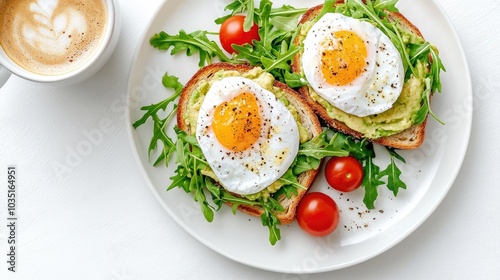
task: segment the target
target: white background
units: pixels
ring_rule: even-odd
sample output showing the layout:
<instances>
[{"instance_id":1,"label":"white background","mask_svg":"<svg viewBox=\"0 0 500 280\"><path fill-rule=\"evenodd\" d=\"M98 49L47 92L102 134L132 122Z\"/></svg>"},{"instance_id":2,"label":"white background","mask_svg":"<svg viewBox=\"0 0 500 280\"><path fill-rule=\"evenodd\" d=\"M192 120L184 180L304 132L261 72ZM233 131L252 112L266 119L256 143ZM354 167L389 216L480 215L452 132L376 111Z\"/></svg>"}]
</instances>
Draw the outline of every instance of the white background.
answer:
<instances>
[{"instance_id":1,"label":"white background","mask_svg":"<svg viewBox=\"0 0 500 280\"><path fill-rule=\"evenodd\" d=\"M126 134L124 111L128 71L138 38L161 0L121 1L122 34L115 53L105 67L94 77L78 85L70 87L41 86L13 76L0 91L0 171L0 202L0 279L310 279L500 279L500 162L500 149L497 143L500 138L500 31L500 2L493 0L468 1L464 0L438 0L451 19L465 50L472 76L475 106L471 140L461 172L446 198L430 218L410 236L382 255L350 268L327 273L295 276L258 270L229 260L200 244L174 222L156 201L138 170ZM18 273L7 272L6 181L6 171L8 165L16 165L18 170ZM55 172L57 164L69 166L66 172ZM87 135L103 135L91 143ZM85 155L77 154L83 148Z\"/></svg>"}]
</instances>

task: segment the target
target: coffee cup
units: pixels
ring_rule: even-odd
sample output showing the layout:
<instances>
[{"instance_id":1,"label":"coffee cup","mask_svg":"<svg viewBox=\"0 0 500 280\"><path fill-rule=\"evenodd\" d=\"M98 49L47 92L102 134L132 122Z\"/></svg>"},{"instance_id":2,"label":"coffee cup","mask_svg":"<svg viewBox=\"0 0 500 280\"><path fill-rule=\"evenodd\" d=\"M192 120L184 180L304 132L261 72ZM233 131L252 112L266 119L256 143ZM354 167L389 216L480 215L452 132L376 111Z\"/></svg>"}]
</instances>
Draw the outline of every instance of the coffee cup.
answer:
<instances>
[{"instance_id":1,"label":"coffee cup","mask_svg":"<svg viewBox=\"0 0 500 280\"><path fill-rule=\"evenodd\" d=\"M116 0L0 0L0 89L12 74L31 81L48 84L68 85L78 83L94 75L108 61L116 46L120 35L121 22L118 12L118 4Z\"/></svg>"}]
</instances>

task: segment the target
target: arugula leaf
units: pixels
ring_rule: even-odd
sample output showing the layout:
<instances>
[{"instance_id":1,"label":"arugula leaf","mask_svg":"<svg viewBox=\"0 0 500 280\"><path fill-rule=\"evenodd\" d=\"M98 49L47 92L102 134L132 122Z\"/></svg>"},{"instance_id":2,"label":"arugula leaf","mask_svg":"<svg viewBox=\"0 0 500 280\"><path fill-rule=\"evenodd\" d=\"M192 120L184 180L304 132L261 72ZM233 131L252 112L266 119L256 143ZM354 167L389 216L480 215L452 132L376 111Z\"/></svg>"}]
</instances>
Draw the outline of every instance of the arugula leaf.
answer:
<instances>
[{"instance_id":1,"label":"arugula leaf","mask_svg":"<svg viewBox=\"0 0 500 280\"><path fill-rule=\"evenodd\" d=\"M350 154L351 154L355 157L363 161L369 158L373 158L375 157L375 153L373 149L373 144L364 139L360 141L354 140L354 139L350 137L348 138L347 139L347 144L349 148Z\"/></svg>"},{"instance_id":2,"label":"arugula leaf","mask_svg":"<svg viewBox=\"0 0 500 280\"><path fill-rule=\"evenodd\" d=\"M178 133L178 139L176 145L178 167L175 174L172 178L171 176L172 184L166 189L169 190L175 187L181 187L185 191L193 194L194 200L198 202L205 218L208 222L212 222L214 217L213 208L208 202L204 193L205 185L205 181L201 172L208 164L204 161L202 152L199 148L184 142L185 137L187 134L176 127L176 133Z\"/></svg>"},{"instance_id":3,"label":"arugula leaf","mask_svg":"<svg viewBox=\"0 0 500 280\"><path fill-rule=\"evenodd\" d=\"M247 44L241 46L233 45L233 49L238 53L229 58L216 43L208 38L207 35L215 35L219 33L200 30L188 34L184 30L180 30L178 35L170 35L165 32L161 32L153 36L150 41L151 45L160 50L168 50L172 48L171 55L183 52L188 56L199 54L199 67L212 63L214 57L223 62L228 62L236 64L249 63L254 66L261 66L278 80L286 83L285 74L294 87L304 85L304 81L289 79L293 76L289 63L300 50L298 46L292 44L292 40L299 32L297 25L300 15L307 11L307 8L297 9L289 5L284 5L278 8L273 8L271 0L261 0L257 9L253 0L236 0L226 6L224 10L231 10L230 14L219 18L214 21L218 24L222 24L228 17L241 13L246 13L244 25L244 30L248 31L255 22L259 25L259 31L260 41L253 41L253 45Z\"/></svg>"},{"instance_id":4,"label":"arugula leaf","mask_svg":"<svg viewBox=\"0 0 500 280\"><path fill-rule=\"evenodd\" d=\"M429 111L429 107L427 103L426 103L427 101L424 102L424 103L416 114L413 121L414 124L419 125L423 123L427 118Z\"/></svg>"},{"instance_id":5,"label":"arugula leaf","mask_svg":"<svg viewBox=\"0 0 500 280\"><path fill-rule=\"evenodd\" d=\"M292 170L295 175L297 175L310 170L315 170L319 168L321 163L321 160L315 158L302 155L298 155L295 161L295 162L292 166Z\"/></svg>"},{"instance_id":6,"label":"arugula leaf","mask_svg":"<svg viewBox=\"0 0 500 280\"><path fill-rule=\"evenodd\" d=\"M399 189L400 188L406 189L406 185L400 178L401 172L395 162L395 158L404 163L405 163L404 158L395 151L397 150L390 148L386 148L391 158L391 164L381 172L380 167L375 164L373 160L376 156L374 149L373 144L365 139L360 141L356 140L351 137L347 137L343 139L347 145L351 155L355 157L362 163L364 174L362 185L364 188L365 192L363 201L368 209L374 209L375 205L374 204L378 196L378 187L385 184L381 179L387 176L388 180L386 186L393 192L396 197Z\"/></svg>"},{"instance_id":7,"label":"arugula leaf","mask_svg":"<svg viewBox=\"0 0 500 280\"><path fill-rule=\"evenodd\" d=\"M254 1L250 0L237 0L225 6L225 10L229 10L232 12L225 16L216 19L215 22L217 24L221 24L228 18L232 16L246 12L250 16L246 18L244 29L246 31L250 30L251 26L251 23L255 22L260 25L261 22L258 20L263 18L262 7L268 4L272 6L272 2L268 0L260 1L260 5L259 9L255 9ZM297 9L292 6L288 5L284 5L279 8L272 8L268 17L266 18L280 18L280 17L284 20L295 17L297 19L302 14L306 12L308 8Z\"/></svg>"},{"instance_id":8,"label":"arugula leaf","mask_svg":"<svg viewBox=\"0 0 500 280\"><path fill-rule=\"evenodd\" d=\"M237 197L228 192L229 191L224 190L222 199L225 203L226 202L233 204L232 210L233 214L236 214L237 209L239 205L244 205L255 206L260 205L260 203L243 198L239 197Z\"/></svg>"},{"instance_id":9,"label":"arugula leaf","mask_svg":"<svg viewBox=\"0 0 500 280\"><path fill-rule=\"evenodd\" d=\"M319 159L330 156L345 156L349 155L349 152L338 145L337 138L339 134L338 133L330 139L328 143L327 138L328 130L325 130L320 134L307 142L301 145L298 154Z\"/></svg>"},{"instance_id":10,"label":"arugula leaf","mask_svg":"<svg viewBox=\"0 0 500 280\"><path fill-rule=\"evenodd\" d=\"M205 180L205 186L210 193L212 197L212 201L216 204L217 208L213 209L218 212L221 208L224 201L221 195L223 195L222 191L221 193L221 188L214 184L213 180L210 179L212 178L206 177Z\"/></svg>"},{"instance_id":11,"label":"arugula leaf","mask_svg":"<svg viewBox=\"0 0 500 280\"><path fill-rule=\"evenodd\" d=\"M296 187L289 185L285 186L283 186L272 196L275 197L281 197L279 196L284 195L288 198L291 198L293 194L294 195L298 195L298 190Z\"/></svg>"},{"instance_id":12,"label":"arugula leaf","mask_svg":"<svg viewBox=\"0 0 500 280\"><path fill-rule=\"evenodd\" d=\"M437 121L442 124L444 124L430 108L430 99L433 93L437 91L441 92L440 72L446 70L441 60L434 49L434 47L430 43L426 42L424 44L418 45L414 45L410 46L410 61L416 61L422 59L427 60L430 55L432 59L432 62L430 72L426 75L425 80L424 92L422 94L421 108L420 108L415 117L414 122L416 124L420 124L424 122L429 114Z\"/></svg>"},{"instance_id":13,"label":"arugula leaf","mask_svg":"<svg viewBox=\"0 0 500 280\"><path fill-rule=\"evenodd\" d=\"M299 183L297 179L297 177L293 172L292 168L289 168L282 177L277 180L281 182L285 185L291 185L298 189L301 189L306 190L306 188Z\"/></svg>"},{"instance_id":14,"label":"arugula leaf","mask_svg":"<svg viewBox=\"0 0 500 280\"><path fill-rule=\"evenodd\" d=\"M416 75L416 72L414 67L410 60L404 41L400 32L398 28L394 27L393 29L396 36L397 43L395 45L399 52L400 52L403 63L403 66L406 76L408 76L411 74ZM393 23L392 26L395 26L395 23Z\"/></svg>"},{"instance_id":15,"label":"arugula leaf","mask_svg":"<svg viewBox=\"0 0 500 280\"><path fill-rule=\"evenodd\" d=\"M275 245L277 241L281 239L280 229L277 227L282 224L273 212L278 211L278 212L284 210L278 202L271 197L270 197L267 202L262 201L264 200L259 200L261 206L264 211L260 217L263 226L267 226L269 229L269 240L272 245Z\"/></svg>"},{"instance_id":16,"label":"arugula leaf","mask_svg":"<svg viewBox=\"0 0 500 280\"><path fill-rule=\"evenodd\" d=\"M400 178L401 172L400 170L395 163L395 157L391 152L390 155L391 162L386 169L381 172L380 171L379 177L382 178L386 176L387 176L387 185L388 189L392 191L395 197L396 195L397 197L399 188L406 189L406 185Z\"/></svg>"},{"instance_id":17,"label":"arugula leaf","mask_svg":"<svg viewBox=\"0 0 500 280\"><path fill-rule=\"evenodd\" d=\"M145 123L149 117L156 115L159 110L165 111L167 106L178 98L183 89L183 85L178 81L178 77L169 75L168 73L165 73L162 80L163 85L168 89L169 88L174 89L174 94L162 101L158 103L147 106L142 107L141 110L146 111L142 118L135 122L134 122L133 126L135 129Z\"/></svg>"},{"instance_id":18,"label":"arugula leaf","mask_svg":"<svg viewBox=\"0 0 500 280\"><path fill-rule=\"evenodd\" d=\"M309 84L305 77L303 75L296 73L292 73L287 71L284 75L285 83L292 88L298 88Z\"/></svg>"},{"instance_id":19,"label":"arugula leaf","mask_svg":"<svg viewBox=\"0 0 500 280\"><path fill-rule=\"evenodd\" d=\"M233 214L236 214L237 209L239 205L248 205L253 206L260 205L260 202L251 201L247 199L240 197L236 197L226 190L216 185L210 177L206 177L205 181L205 185L208 191L212 194L212 198L213 202L217 205L216 211L220 210L223 203L228 203L232 204L232 210Z\"/></svg>"},{"instance_id":20,"label":"arugula leaf","mask_svg":"<svg viewBox=\"0 0 500 280\"><path fill-rule=\"evenodd\" d=\"M167 73L165 73L162 79L163 85L167 88L174 89L174 93L169 97L158 103L142 107L141 110L146 111L142 118L133 123L133 127L136 129L147 121L151 117L153 121L153 135L148 148L148 160L151 160L151 153L157 149L159 141L163 143L163 148L161 153L152 166L155 166L164 160L167 167L171 155L172 155L175 150L175 142L167 135L166 130L167 125L175 114L177 110L177 106L175 105L169 114L165 118L161 118L156 114L161 110L166 111L169 104L176 100L179 96L183 88L183 86L178 80L177 76L172 76Z\"/></svg>"},{"instance_id":21,"label":"arugula leaf","mask_svg":"<svg viewBox=\"0 0 500 280\"><path fill-rule=\"evenodd\" d=\"M272 3L268 0L261 1L259 10L260 12L257 17L259 22L259 33L260 41L262 48L261 50L266 52L272 49L272 45L273 37L268 35L272 34L271 33L273 27L270 21L270 16L272 5Z\"/></svg>"},{"instance_id":22,"label":"arugula leaf","mask_svg":"<svg viewBox=\"0 0 500 280\"><path fill-rule=\"evenodd\" d=\"M297 19L299 18L285 17L272 17L274 18L270 18L270 22L277 30L287 32L292 32L296 29L297 23Z\"/></svg>"},{"instance_id":23,"label":"arugula leaf","mask_svg":"<svg viewBox=\"0 0 500 280\"><path fill-rule=\"evenodd\" d=\"M284 5L278 8L273 8L272 3L268 0L261 0L258 8L248 6L246 1L234 1L231 8L242 12L246 11L250 14L254 14L254 20L259 26L259 31L260 41L253 41L253 45L247 44L240 46L233 45L233 49L238 53L234 57L235 60L242 61L247 61L254 66L260 66L266 71L272 74L277 80L287 83L285 76L292 77L290 66L290 62L296 54L300 51L300 47L293 45L292 41L298 32L297 25L300 15L307 11L307 8L297 9L288 5ZM298 84L298 79L294 81L287 79L296 87L304 84L303 80ZM217 20L218 24L223 21Z\"/></svg>"},{"instance_id":24,"label":"arugula leaf","mask_svg":"<svg viewBox=\"0 0 500 280\"><path fill-rule=\"evenodd\" d=\"M396 152L396 149L387 147L385 147L388 152L390 155L390 156L395 158L404 163L406 163L405 159L400 155Z\"/></svg>"},{"instance_id":25,"label":"arugula leaf","mask_svg":"<svg viewBox=\"0 0 500 280\"><path fill-rule=\"evenodd\" d=\"M432 46L429 42L425 42L422 44L411 44L409 45L410 51L409 50L410 63L415 64L417 60L427 58L428 55Z\"/></svg>"},{"instance_id":26,"label":"arugula leaf","mask_svg":"<svg viewBox=\"0 0 500 280\"><path fill-rule=\"evenodd\" d=\"M246 10L248 10L249 11L245 18L244 24L243 26L243 30L246 32L250 31L250 30L254 24L254 2L253 0L249 0L247 1L246 2Z\"/></svg>"},{"instance_id":27,"label":"arugula leaf","mask_svg":"<svg viewBox=\"0 0 500 280\"><path fill-rule=\"evenodd\" d=\"M301 14L296 14L298 15L286 16L276 16L272 17L270 14L270 20L272 25L279 30L287 32L294 32L297 28L297 26L298 20Z\"/></svg>"},{"instance_id":28,"label":"arugula leaf","mask_svg":"<svg viewBox=\"0 0 500 280\"><path fill-rule=\"evenodd\" d=\"M445 67L437 53L435 49L434 48L430 48L430 52L432 59L432 64L431 68L430 75L432 78L433 83L432 84L431 91L434 92L438 91L439 93L442 90L440 78L440 72L442 71L446 71Z\"/></svg>"},{"instance_id":29,"label":"arugula leaf","mask_svg":"<svg viewBox=\"0 0 500 280\"><path fill-rule=\"evenodd\" d=\"M167 71L163 76L162 79L162 83L165 88L169 89L169 88L174 90L175 93L179 93L183 90L184 86L179 82L179 78L178 77L173 75L169 75Z\"/></svg>"},{"instance_id":30,"label":"arugula leaf","mask_svg":"<svg viewBox=\"0 0 500 280\"><path fill-rule=\"evenodd\" d=\"M307 8L296 8L290 5L283 5L282 7L278 8L273 8L271 11L270 17L274 18L275 17L283 17L290 18L296 17L294 18L298 20L299 17L309 9Z\"/></svg>"},{"instance_id":31,"label":"arugula leaf","mask_svg":"<svg viewBox=\"0 0 500 280\"><path fill-rule=\"evenodd\" d=\"M399 12L399 11L395 6L399 0L376 0L373 4L374 9L377 10L381 11L386 10L393 12Z\"/></svg>"},{"instance_id":32,"label":"arugula leaf","mask_svg":"<svg viewBox=\"0 0 500 280\"><path fill-rule=\"evenodd\" d=\"M221 24L228 18L234 15L248 11L252 14L254 13L253 9L254 5L253 0L237 0L227 5L224 9L225 11L230 10L231 12L230 14L216 19L215 22L217 24Z\"/></svg>"},{"instance_id":33,"label":"arugula leaf","mask_svg":"<svg viewBox=\"0 0 500 280\"><path fill-rule=\"evenodd\" d=\"M194 184L194 182L198 182L197 181L193 181L193 188L192 193L194 193L194 197L195 201L199 202L203 214L205 218L208 222L212 222L214 217L214 213L212 209L208 203L205 195L202 188L201 189L199 184Z\"/></svg>"},{"instance_id":34,"label":"arugula leaf","mask_svg":"<svg viewBox=\"0 0 500 280\"><path fill-rule=\"evenodd\" d=\"M291 172L290 175L295 175L295 177L304 172L311 170L317 170L320 166L322 158L329 157L338 156L340 157L349 155L349 147L347 144L347 136L333 131L329 129L325 129L321 134L300 145L297 158L296 158L291 167L286 173ZM333 134L329 141L328 139L328 134Z\"/></svg>"},{"instance_id":35,"label":"arugula leaf","mask_svg":"<svg viewBox=\"0 0 500 280\"><path fill-rule=\"evenodd\" d=\"M331 149L345 150L349 152L350 154L350 147L349 143L350 141L354 142L354 140L352 137L339 132L336 132L331 131L332 132L333 132L333 136L332 134L329 141L329 145L331 146ZM327 130L326 131L327 137L329 137L330 131Z\"/></svg>"},{"instance_id":36,"label":"arugula leaf","mask_svg":"<svg viewBox=\"0 0 500 280\"><path fill-rule=\"evenodd\" d=\"M325 0L325 1L321 10L317 18L317 20L321 19L324 15L328 13L332 13L335 12L335 8L336 0Z\"/></svg>"},{"instance_id":37,"label":"arugula leaf","mask_svg":"<svg viewBox=\"0 0 500 280\"><path fill-rule=\"evenodd\" d=\"M217 57L223 62L240 63L242 61L236 61L230 58L228 58L217 43L208 39L207 35L210 32L201 30L187 34L184 30L180 30L178 35L170 35L163 31L153 36L150 40L150 44L154 47L160 50L168 50L172 48L170 55L174 55L180 52L185 52L188 57L199 52L200 59L198 65L201 67L212 62L212 58Z\"/></svg>"},{"instance_id":38,"label":"arugula leaf","mask_svg":"<svg viewBox=\"0 0 500 280\"><path fill-rule=\"evenodd\" d=\"M166 126L170 121L177 111L175 106L174 110L164 119L160 119L155 115L153 115L154 125L153 136L150 142L148 149L148 160L150 160L151 154L152 151L156 150L158 142L160 140L163 144L163 148L162 152L155 162L154 162L153 166L155 166L161 162L161 161L165 160L166 165L167 167L170 157L175 150L175 144L171 138L166 134Z\"/></svg>"},{"instance_id":39,"label":"arugula leaf","mask_svg":"<svg viewBox=\"0 0 500 280\"><path fill-rule=\"evenodd\" d=\"M364 171L364 176L362 184L365 190L364 198L363 201L368 209L375 209L374 203L378 196L378 186L382 185L385 183L379 180L380 176L379 178L380 168L373 163L373 157L368 157L365 162L363 167Z\"/></svg>"},{"instance_id":40,"label":"arugula leaf","mask_svg":"<svg viewBox=\"0 0 500 280\"><path fill-rule=\"evenodd\" d=\"M243 29L246 33L250 30L254 23L255 8L255 4L253 0L236 0L226 6L224 10L232 10L231 14L222 17L215 20L215 23L220 24L224 22L228 18L232 16L240 13L247 12L244 23Z\"/></svg>"},{"instance_id":41,"label":"arugula leaf","mask_svg":"<svg viewBox=\"0 0 500 280\"><path fill-rule=\"evenodd\" d=\"M284 52L280 52L277 57L278 58L272 59L271 59L267 57L261 57L261 61L264 68L268 72L278 68L278 69L282 69L286 71L290 71L290 65L288 62L292 60L296 54L300 51L301 48L295 45L292 45L284 48L288 49ZM282 44L286 44L285 40Z\"/></svg>"},{"instance_id":42,"label":"arugula leaf","mask_svg":"<svg viewBox=\"0 0 500 280\"><path fill-rule=\"evenodd\" d=\"M261 63L261 59L262 55L259 51L255 49L255 47L249 44L245 44L241 46L233 44L232 46L234 50L238 53L235 57L236 59L240 59L242 60L246 59L251 65L257 65ZM256 41L255 44L259 44Z\"/></svg>"},{"instance_id":43,"label":"arugula leaf","mask_svg":"<svg viewBox=\"0 0 500 280\"><path fill-rule=\"evenodd\" d=\"M444 122L438 118L436 114L431 110L430 105L430 101L432 93L432 87L433 83L432 80L432 76L425 78L425 89L423 95L423 100L424 106L428 108L427 110L430 115L436 120L440 123L444 125Z\"/></svg>"}]
</instances>

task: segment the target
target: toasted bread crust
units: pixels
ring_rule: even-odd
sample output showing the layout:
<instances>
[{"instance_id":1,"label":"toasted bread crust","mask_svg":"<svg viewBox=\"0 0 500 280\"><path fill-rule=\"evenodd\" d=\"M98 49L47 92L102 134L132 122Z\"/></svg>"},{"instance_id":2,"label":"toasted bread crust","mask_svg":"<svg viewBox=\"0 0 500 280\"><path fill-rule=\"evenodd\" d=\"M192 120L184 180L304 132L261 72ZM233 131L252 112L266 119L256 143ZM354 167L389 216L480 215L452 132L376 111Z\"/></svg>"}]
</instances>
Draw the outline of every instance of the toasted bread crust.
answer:
<instances>
[{"instance_id":1,"label":"toasted bread crust","mask_svg":"<svg viewBox=\"0 0 500 280\"><path fill-rule=\"evenodd\" d=\"M180 96L178 105L177 124L179 128L189 134L194 133L185 122L185 117L189 109L188 103L191 96L195 91L201 81L208 80L216 73L222 70L227 71L236 71L240 73L245 73L255 68L248 65L235 65L227 63L214 63L199 70L187 83ZM308 130L311 137L321 134L322 130L320 123L314 112L297 92L293 90L285 84L275 80L274 86L284 92L289 102L297 108L302 123ZM295 219L295 214L297 206L304 195L313 183L319 170L313 170L302 173L298 178L299 183L307 189L298 189L298 195L294 195L289 199L284 196L279 197L278 200L285 209L285 211L275 214L282 224L287 224L291 222ZM239 205L238 210L253 216L260 216L263 212L262 208L246 205Z\"/></svg>"},{"instance_id":2,"label":"toasted bread crust","mask_svg":"<svg viewBox=\"0 0 500 280\"><path fill-rule=\"evenodd\" d=\"M416 149L423 143L425 136L425 132L426 120L421 125L414 125L407 129L396 134L369 140L384 146L400 149ZM320 104L314 101L310 96L308 86L304 86L298 89L298 91L307 102L327 125L343 133L361 139L365 137L361 132L351 129L344 123L329 116L326 109ZM394 12L388 12L389 21L397 21L407 30L423 38L421 33L418 28L411 23L406 17L400 13ZM314 20L320 13L323 6L322 4L311 8L304 14L299 23L302 24ZM300 73L301 71L301 54L297 54L294 58L291 66L293 72ZM303 39L302 37L297 36L294 43L299 46ZM338 0L335 4L343 4L345 0Z\"/></svg>"}]
</instances>

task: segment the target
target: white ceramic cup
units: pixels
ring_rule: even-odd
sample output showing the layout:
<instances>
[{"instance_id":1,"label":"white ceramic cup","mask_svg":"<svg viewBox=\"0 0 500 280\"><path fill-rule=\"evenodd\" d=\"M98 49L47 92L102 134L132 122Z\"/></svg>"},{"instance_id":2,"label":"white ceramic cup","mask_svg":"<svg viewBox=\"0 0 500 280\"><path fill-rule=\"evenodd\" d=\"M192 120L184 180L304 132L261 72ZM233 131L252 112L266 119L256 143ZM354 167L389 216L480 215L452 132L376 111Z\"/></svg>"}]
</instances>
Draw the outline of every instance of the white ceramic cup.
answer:
<instances>
[{"instance_id":1,"label":"white ceramic cup","mask_svg":"<svg viewBox=\"0 0 500 280\"><path fill-rule=\"evenodd\" d=\"M107 10L107 23L103 38L100 44L91 58L86 61L82 66L72 71L63 74L55 75L43 75L32 72L18 65L8 56L0 45L0 88L4 85L12 74L16 75L24 79L45 84L66 85L72 85L83 81L94 75L106 63L113 53L116 47L119 38L121 27L121 18L119 12L118 0L104 0Z\"/></svg>"}]
</instances>

